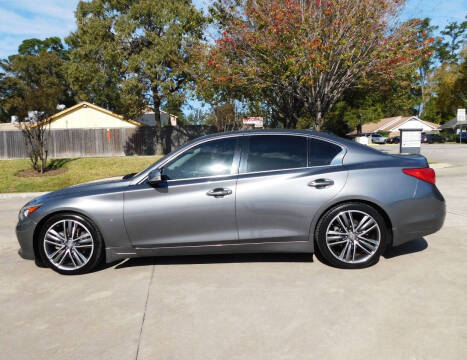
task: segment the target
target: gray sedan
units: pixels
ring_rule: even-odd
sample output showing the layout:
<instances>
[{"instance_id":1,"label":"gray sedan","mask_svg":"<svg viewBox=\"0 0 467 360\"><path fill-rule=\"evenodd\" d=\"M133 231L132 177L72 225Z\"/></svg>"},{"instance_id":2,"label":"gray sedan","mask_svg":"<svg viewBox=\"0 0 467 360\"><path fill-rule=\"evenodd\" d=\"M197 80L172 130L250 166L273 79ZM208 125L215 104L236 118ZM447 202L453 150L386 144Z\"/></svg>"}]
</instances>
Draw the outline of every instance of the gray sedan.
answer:
<instances>
[{"instance_id":1,"label":"gray sedan","mask_svg":"<svg viewBox=\"0 0 467 360\"><path fill-rule=\"evenodd\" d=\"M20 210L16 232L21 247L20 255L44 264L61 274L76 274L90 271L103 261L109 262L134 257L172 255L265 252L313 253L318 250L329 265L344 268L362 268L376 263L385 249L435 232L441 228L445 217L445 201L435 185L435 174L423 156L386 154L372 148L330 135L308 131L270 130L216 134L194 140L137 174L125 176L121 179L73 186L35 198Z\"/></svg>"}]
</instances>

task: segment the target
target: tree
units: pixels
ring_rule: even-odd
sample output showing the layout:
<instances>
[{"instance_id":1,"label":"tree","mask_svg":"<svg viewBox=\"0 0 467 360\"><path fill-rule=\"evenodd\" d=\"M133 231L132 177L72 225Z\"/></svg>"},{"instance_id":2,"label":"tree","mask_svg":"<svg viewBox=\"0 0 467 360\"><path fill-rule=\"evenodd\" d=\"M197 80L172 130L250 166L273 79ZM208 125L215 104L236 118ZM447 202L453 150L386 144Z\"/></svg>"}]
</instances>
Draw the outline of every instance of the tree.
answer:
<instances>
[{"instance_id":1,"label":"tree","mask_svg":"<svg viewBox=\"0 0 467 360\"><path fill-rule=\"evenodd\" d=\"M283 127L295 127L301 115L311 116L315 128L320 129L327 114L345 91L361 79L377 75L381 77L391 78L395 69L413 62L414 58L421 55L430 41L418 42L416 36L417 20L397 25L396 18L405 1L391 0L286 0L282 1L266 0L217 0L211 11L221 31L222 35L210 52L207 63L211 70L210 80L233 94L241 89L249 96L258 95L265 99L282 120Z\"/></svg>"},{"instance_id":2,"label":"tree","mask_svg":"<svg viewBox=\"0 0 467 360\"><path fill-rule=\"evenodd\" d=\"M177 95L175 96L170 96L162 107L162 109L171 115L173 115L177 117L177 121L180 125L185 123L185 117L182 108L184 100L179 96Z\"/></svg>"},{"instance_id":3,"label":"tree","mask_svg":"<svg viewBox=\"0 0 467 360\"><path fill-rule=\"evenodd\" d=\"M423 115L425 119L438 123L446 121L456 116L456 110L459 108L467 108L467 102L467 50L463 50L460 57L464 60L460 64L447 62L443 64L431 73L429 80L429 87L430 97Z\"/></svg>"},{"instance_id":4,"label":"tree","mask_svg":"<svg viewBox=\"0 0 467 360\"><path fill-rule=\"evenodd\" d=\"M406 116L417 114L417 109L421 99L418 78L417 66L414 64L411 66L406 66L394 72L392 79L372 79L369 81L360 81L354 86L346 90L326 117L324 125L326 129L331 131L339 135L344 135L366 123L379 121L382 118L397 116L401 115Z\"/></svg>"},{"instance_id":5,"label":"tree","mask_svg":"<svg viewBox=\"0 0 467 360\"><path fill-rule=\"evenodd\" d=\"M5 74L1 80L0 88L8 89L7 93L2 96L2 107L9 113L17 115L24 135L33 169L42 173L47 169L48 149L48 127L46 119L55 113L58 105L67 101L67 85L62 73L63 61L56 53L42 49L37 54L27 53L23 55L11 55L8 60L2 60L0 64Z\"/></svg>"},{"instance_id":6,"label":"tree","mask_svg":"<svg viewBox=\"0 0 467 360\"><path fill-rule=\"evenodd\" d=\"M183 100L183 89L191 81L191 70L192 52L202 37L205 17L192 5L190 0L175 0L169 1L147 0L116 1L110 0L93 0L89 2L80 1L76 13L78 29L67 38L67 42L73 47L69 72L73 87L78 93L78 97L89 98L96 103L120 112L129 117L139 115L145 105L151 105L155 111L157 150L159 154L162 150L160 135L160 109L170 98L173 102L176 96Z\"/></svg>"},{"instance_id":7,"label":"tree","mask_svg":"<svg viewBox=\"0 0 467 360\"><path fill-rule=\"evenodd\" d=\"M44 68L48 61L52 62L52 66L56 66L53 73L53 77L58 77L60 82L65 84L65 89L60 99L60 103L68 107L75 104L72 91L65 79L63 68L67 58L68 50L58 37L51 37L43 40L34 38L30 39L26 39L19 45L18 54L9 57L11 58L1 60L0 67L0 122L9 122L12 115L18 115L19 108L12 105L11 98L17 96L19 91L18 84L22 84L22 78L27 70L25 64L30 64L35 68L30 71L39 71ZM53 54L53 56L41 56L41 54ZM40 56L40 60L31 56ZM14 76L19 76L18 80Z\"/></svg>"},{"instance_id":8,"label":"tree","mask_svg":"<svg viewBox=\"0 0 467 360\"><path fill-rule=\"evenodd\" d=\"M466 39L465 34L467 27L467 21L463 21L462 23L453 22L449 23L441 33L448 40L440 43L437 47L437 57L442 63L447 62L456 62L460 59L459 55L459 51L462 45Z\"/></svg>"},{"instance_id":9,"label":"tree","mask_svg":"<svg viewBox=\"0 0 467 360\"><path fill-rule=\"evenodd\" d=\"M439 54L442 49L442 39L440 38L434 39L434 33L438 28L437 26L431 25L431 18L425 18L417 23L416 28L417 40L422 46L421 50L422 54L417 60L416 62L418 66L418 87L420 90L420 94L421 100L418 109L417 114L420 115L428 98L426 91L427 82L430 71L432 71L435 64L436 57L434 53Z\"/></svg>"},{"instance_id":10,"label":"tree","mask_svg":"<svg viewBox=\"0 0 467 360\"><path fill-rule=\"evenodd\" d=\"M206 122L207 125L211 125L216 127L220 132L231 131L235 130L240 128L240 121L237 117L237 113L236 111L235 104L231 103L227 103L218 106L213 109L213 113L209 117Z\"/></svg>"},{"instance_id":11,"label":"tree","mask_svg":"<svg viewBox=\"0 0 467 360\"><path fill-rule=\"evenodd\" d=\"M62 58L66 58L68 51L63 44L59 37L50 37L42 40L35 38L27 39L23 40L18 49L18 55L38 55L42 52L51 52L55 53Z\"/></svg>"}]
</instances>

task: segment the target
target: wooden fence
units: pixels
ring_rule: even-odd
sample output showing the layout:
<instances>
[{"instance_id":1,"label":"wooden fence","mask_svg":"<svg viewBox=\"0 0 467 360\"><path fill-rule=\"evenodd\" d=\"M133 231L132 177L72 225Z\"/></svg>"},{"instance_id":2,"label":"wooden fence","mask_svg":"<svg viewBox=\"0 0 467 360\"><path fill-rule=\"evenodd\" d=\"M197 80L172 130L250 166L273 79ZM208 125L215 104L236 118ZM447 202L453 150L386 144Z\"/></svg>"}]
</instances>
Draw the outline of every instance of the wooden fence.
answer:
<instances>
[{"instance_id":1,"label":"wooden fence","mask_svg":"<svg viewBox=\"0 0 467 360\"><path fill-rule=\"evenodd\" d=\"M155 129L151 127L133 128L95 129L74 129L52 130L48 131L48 149L50 158L91 157L123 156L130 155L153 155L155 151ZM161 136L165 154L169 152L188 141L198 137L216 132L215 128L207 126L184 125L175 127L167 126L162 128ZM25 141L21 131L0 131L0 159L28 158Z\"/></svg>"}]
</instances>

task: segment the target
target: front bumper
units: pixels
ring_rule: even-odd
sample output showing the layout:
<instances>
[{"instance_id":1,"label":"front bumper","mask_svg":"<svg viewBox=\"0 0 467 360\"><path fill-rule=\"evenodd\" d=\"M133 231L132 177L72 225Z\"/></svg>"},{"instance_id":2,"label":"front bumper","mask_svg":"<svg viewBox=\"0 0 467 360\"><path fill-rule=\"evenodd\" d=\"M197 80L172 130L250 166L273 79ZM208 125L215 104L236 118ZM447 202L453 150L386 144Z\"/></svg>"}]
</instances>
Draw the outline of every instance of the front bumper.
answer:
<instances>
[{"instance_id":1,"label":"front bumper","mask_svg":"<svg viewBox=\"0 0 467 360\"><path fill-rule=\"evenodd\" d=\"M17 223L16 230L16 235L20 246L20 250L18 252L21 257L25 259L32 260L35 258L34 247L34 231L37 224L33 221L29 219L26 219Z\"/></svg>"}]
</instances>

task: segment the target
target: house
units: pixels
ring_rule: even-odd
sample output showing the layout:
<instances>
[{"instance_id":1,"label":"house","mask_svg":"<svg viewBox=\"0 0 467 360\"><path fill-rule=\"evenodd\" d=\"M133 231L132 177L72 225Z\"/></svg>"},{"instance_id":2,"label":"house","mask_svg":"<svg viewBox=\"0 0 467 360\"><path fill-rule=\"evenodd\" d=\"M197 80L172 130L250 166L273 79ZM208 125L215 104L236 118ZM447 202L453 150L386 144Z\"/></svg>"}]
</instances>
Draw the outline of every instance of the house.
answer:
<instances>
[{"instance_id":1,"label":"house","mask_svg":"<svg viewBox=\"0 0 467 360\"><path fill-rule=\"evenodd\" d=\"M142 115L136 119L136 120L144 125L149 126L155 126L155 114L154 110L150 107L147 107L144 111ZM170 126L176 126L177 124L177 116L173 115L161 110L160 113L161 125L166 127L169 123L170 120Z\"/></svg>"},{"instance_id":2,"label":"house","mask_svg":"<svg viewBox=\"0 0 467 360\"><path fill-rule=\"evenodd\" d=\"M458 121L458 118L456 117L445 123L446 124L441 125L441 129L446 130L452 130L456 133L460 133L461 128L463 132L466 128L467 130L467 121Z\"/></svg>"},{"instance_id":3,"label":"house","mask_svg":"<svg viewBox=\"0 0 467 360\"><path fill-rule=\"evenodd\" d=\"M96 105L86 102L82 102L78 104L63 110L45 120L50 125L50 129L90 129L103 128L107 129L114 128L135 128L143 125L138 122L125 119L124 117Z\"/></svg>"},{"instance_id":4,"label":"house","mask_svg":"<svg viewBox=\"0 0 467 360\"><path fill-rule=\"evenodd\" d=\"M46 123L50 125L50 130L61 129L102 129L125 128L136 128L142 126L155 126L154 112L151 108L147 108L140 117L135 120L126 119L122 116L106 109L88 102L84 101L65 109L57 113L45 120ZM168 125L169 121L172 126L177 126L177 117L161 110L161 122L162 126ZM19 124L13 123L0 124L0 131L7 130L20 130ZM34 118L34 112L30 112L29 119Z\"/></svg>"},{"instance_id":5,"label":"house","mask_svg":"<svg viewBox=\"0 0 467 360\"><path fill-rule=\"evenodd\" d=\"M374 133L379 131L388 132L390 137L400 135L400 129L422 129L423 132L429 132L442 130L440 126L441 125L422 120L416 116L398 116L396 117L384 118L379 120L378 122L371 123L367 123L362 126L362 134L367 134ZM355 130L347 135L356 135L357 131Z\"/></svg>"}]
</instances>

